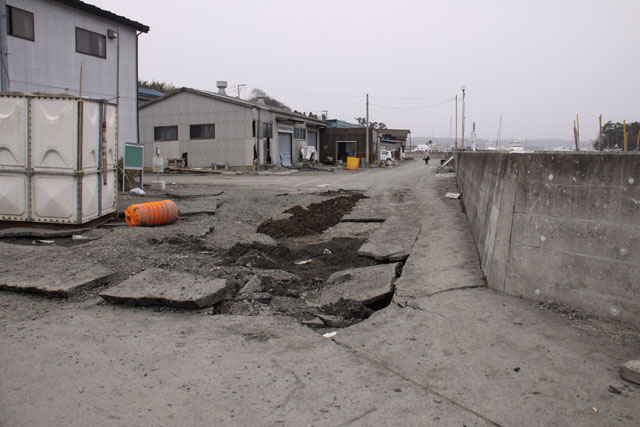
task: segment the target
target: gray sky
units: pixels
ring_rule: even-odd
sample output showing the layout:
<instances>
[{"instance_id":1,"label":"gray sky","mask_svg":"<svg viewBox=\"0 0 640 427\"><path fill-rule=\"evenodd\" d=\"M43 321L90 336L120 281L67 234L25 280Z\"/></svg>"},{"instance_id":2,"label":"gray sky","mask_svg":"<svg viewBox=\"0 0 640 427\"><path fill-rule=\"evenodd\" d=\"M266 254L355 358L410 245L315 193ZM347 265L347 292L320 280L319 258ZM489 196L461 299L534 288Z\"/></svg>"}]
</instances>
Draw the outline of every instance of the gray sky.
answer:
<instances>
[{"instance_id":1,"label":"gray sky","mask_svg":"<svg viewBox=\"0 0 640 427\"><path fill-rule=\"evenodd\" d=\"M429 108L419 108L439 103L461 94L461 86L467 86L466 108L467 134L475 120L479 137L496 139L501 112L503 116L502 138L572 138L572 123L579 113L582 140L596 137L598 114L603 114L604 121L640 121L640 0L536 0L368 1L352 0L313 2L298 0L249 1L241 0L211 2L202 0L169 1L85 0L90 3L150 26L152 31L140 36L139 69L140 79L153 79L205 90L216 90L215 80L228 80L232 95L236 84L247 84L242 93L245 98L253 87L257 86L300 112L328 110L330 117L350 121L365 114L365 93L370 94L370 121L381 121L394 128L410 128L413 136L449 137L451 119L456 114L454 101Z\"/></svg>"}]
</instances>

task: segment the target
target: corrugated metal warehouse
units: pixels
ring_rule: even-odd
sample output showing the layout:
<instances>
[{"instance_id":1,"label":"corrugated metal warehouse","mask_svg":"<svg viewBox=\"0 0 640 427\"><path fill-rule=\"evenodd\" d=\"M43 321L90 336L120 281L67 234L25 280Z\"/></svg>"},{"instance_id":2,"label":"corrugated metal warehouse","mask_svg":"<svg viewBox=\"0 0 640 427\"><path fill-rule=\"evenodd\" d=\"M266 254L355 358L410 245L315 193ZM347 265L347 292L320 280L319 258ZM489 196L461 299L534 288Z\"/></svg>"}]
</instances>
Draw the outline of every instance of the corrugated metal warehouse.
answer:
<instances>
[{"instance_id":1,"label":"corrugated metal warehouse","mask_svg":"<svg viewBox=\"0 0 640 427\"><path fill-rule=\"evenodd\" d=\"M5 40L8 55L0 60L0 68L4 73L0 92L15 92L61 94L87 97L97 99L115 100L118 104L117 133L120 154L125 142L138 142L137 103L138 35L150 31L148 26L81 1L73 0L12 0L7 2L7 17L8 29Z\"/></svg>"},{"instance_id":2,"label":"corrugated metal warehouse","mask_svg":"<svg viewBox=\"0 0 640 427\"><path fill-rule=\"evenodd\" d=\"M218 82L219 93L182 88L162 98L149 102L140 108L140 138L145 147L145 166L151 167L158 146L160 149L160 156L166 159L177 158L186 159L188 167L208 168L217 164L224 164L236 168L252 168L256 157L258 165L288 166L302 164L301 147L312 146L318 151L319 131L327 126L328 122L266 105L259 99L256 103L228 96L223 92L227 82Z\"/></svg>"}]
</instances>

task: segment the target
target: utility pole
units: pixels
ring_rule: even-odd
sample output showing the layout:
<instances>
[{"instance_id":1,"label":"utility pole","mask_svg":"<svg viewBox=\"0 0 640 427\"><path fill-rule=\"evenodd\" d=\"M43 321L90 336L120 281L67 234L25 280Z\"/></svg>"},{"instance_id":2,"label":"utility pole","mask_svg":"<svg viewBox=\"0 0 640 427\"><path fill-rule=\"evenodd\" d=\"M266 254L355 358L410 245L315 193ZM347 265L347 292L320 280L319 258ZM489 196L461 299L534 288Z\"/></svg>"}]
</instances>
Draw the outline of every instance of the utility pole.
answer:
<instances>
[{"instance_id":1,"label":"utility pole","mask_svg":"<svg viewBox=\"0 0 640 427\"><path fill-rule=\"evenodd\" d=\"M476 124L477 123L473 122L472 129L472 151L476 152L476 145L475 141L476 133Z\"/></svg>"},{"instance_id":2,"label":"utility pole","mask_svg":"<svg viewBox=\"0 0 640 427\"><path fill-rule=\"evenodd\" d=\"M503 116L501 112L500 119L498 133L496 141L496 151L499 151L500 149L501 130L502 126L502 120Z\"/></svg>"},{"instance_id":3,"label":"utility pole","mask_svg":"<svg viewBox=\"0 0 640 427\"><path fill-rule=\"evenodd\" d=\"M603 142L602 123L602 114L600 114L599 117L599 151L603 152Z\"/></svg>"},{"instance_id":4,"label":"utility pole","mask_svg":"<svg viewBox=\"0 0 640 427\"><path fill-rule=\"evenodd\" d=\"M464 144L465 124L465 92L466 88L464 86L462 89L462 124L461 122L462 129L461 148L464 152Z\"/></svg>"},{"instance_id":5,"label":"utility pole","mask_svg":"<svg viewBox=\"0 0 640 427\"><path fill-rule=\"evenodd\" d=\"M237 98L240 99L241 97L241 88L244 86L246 86L246 84L240 84L238 85L237 86Z\"/></svg>"},{"instance_id":6,"label":"utility pole","mask_svg":"<svg viewBox=\"0 0 640 427\"><path fill-rule=\"evenodd\" d=\"M457 100L458 102L458 97L456 94L455 99L455 135L454 148L454 152L457 152L457 144L458 130L457 126L458 120L458 107Z\"/></svg>"},{"instance_id":7,"label":"utility pole","mask_svg":"<svg viewBox=\"0 0 640 427\"><path fill-rule=\"evenodd\" d=\"M576 151L579 151L580 138L579 125L579 116L577 113L576 118Z\"/></svg>"},{"instance_id":8,"label":"utility pole","mask_svg":"<svg viewBox=\"0 0 640 427\"><path fill-rule=\"evenodd\" d=\"M369 132L369 96L370 95L366 94L366 158L364 164L364 166L368 168L369 164L369 138L370 140Z\"/></svg>"},{"instance_id":9,"label":"utility pole","mask_svg":"<svg viewBox=\"0 0 640 427\"><path fill-rule=\"evenodd\" d=\"M628 134L626 130L626 120L623 120L623 128L624 146L624 150L625 152L628 151Z\"/></svg>"},{"instance_id":10,"label":"utility pole","mask_svg":"<svg viewBox=\"0 0 640 427\"><path fill-rule=\"evenodd\" d=\"M7 30L6 0L0 0L0 92L8 92L9 90L8 62L7 43Z\"/></svg>"}]
</instances>

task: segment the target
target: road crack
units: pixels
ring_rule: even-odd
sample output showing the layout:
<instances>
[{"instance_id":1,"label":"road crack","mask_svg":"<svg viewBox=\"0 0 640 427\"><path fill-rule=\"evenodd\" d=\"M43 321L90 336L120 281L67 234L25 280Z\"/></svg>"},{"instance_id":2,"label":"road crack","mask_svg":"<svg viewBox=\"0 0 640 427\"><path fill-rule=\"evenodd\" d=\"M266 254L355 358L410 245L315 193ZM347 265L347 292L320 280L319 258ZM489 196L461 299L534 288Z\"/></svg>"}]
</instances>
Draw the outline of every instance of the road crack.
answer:
<instances>
[{"instance_id":1,"label":"road crack","mask_svg":"<svg viewBox=\"0 0 640 427\"><path fill-rule=\"evenodd\" d=\"M434 395L458 408L459 408L471 414L496 427L502 427L502 425L495 421L470 408L469 408L447 396L442 394L435 390L428 384L422 384L404 375L400 372L384 363L377 360L351 347L347 344L338 340L334 339L335 343L349 352L367 361L368 363L376 368L386 371L399 378L417 387L430 394ZM362 415L363 417L366 413Z\"/></svg>"}]
</instances>

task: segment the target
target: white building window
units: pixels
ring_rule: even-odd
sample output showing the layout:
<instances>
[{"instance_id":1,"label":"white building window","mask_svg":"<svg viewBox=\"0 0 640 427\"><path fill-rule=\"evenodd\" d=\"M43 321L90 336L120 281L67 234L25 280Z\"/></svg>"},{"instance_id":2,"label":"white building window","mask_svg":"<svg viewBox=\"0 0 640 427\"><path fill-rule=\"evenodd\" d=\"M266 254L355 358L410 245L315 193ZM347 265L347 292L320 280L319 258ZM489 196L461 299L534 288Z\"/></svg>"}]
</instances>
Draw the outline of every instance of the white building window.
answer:
<instances>
[{"instance_id":1,"label":"white building window","mask_svg":"<svg viewBox=\"0 0 640 427\"><path fill-rule=\"evenodd\" d=\"M199 124L197 125L190 125L190 140L203 139L215 139L215 124Z\"/></svg>"},{"instance_id":2,"label":"white building window","mask_svg":"<svg viewBox=\"0 0 640 427\"><path fill-rule=\"evenodd\" d=\"M162 126L160 127L154 127L154 141L170 141L178 139L178 126Z\"/></svg>"},{"instance_id":3,"label":"white building window","mask_svg":"<svg viewBox=\"0 0 640 427\"><path fill-rule=\"evenodd\" d=\"M32 41L35 41L34 30L34 17L33 13L7 5L6 7L7 19L7 34L13 36Z\"/></svg>"},{"instance_id":4,"label":"white building window","mask_svg":"<svg viewBox=\"0 0 640 427\"><path fill-rule=\"evenodd\" d=\"M86 30L76 27L76 51L85 54L102 58L106 58L106 36Z\"/></svg>"},{"instance_id":5,"label":"white building window","mask_svg":"<svg viewBox=\"0 0 640 427\"><path fill-rule=\"evenodd\" d=\"M294 128L294 139L306 139L306 129L298 128Z\"/></svg>"}]
</instances>

